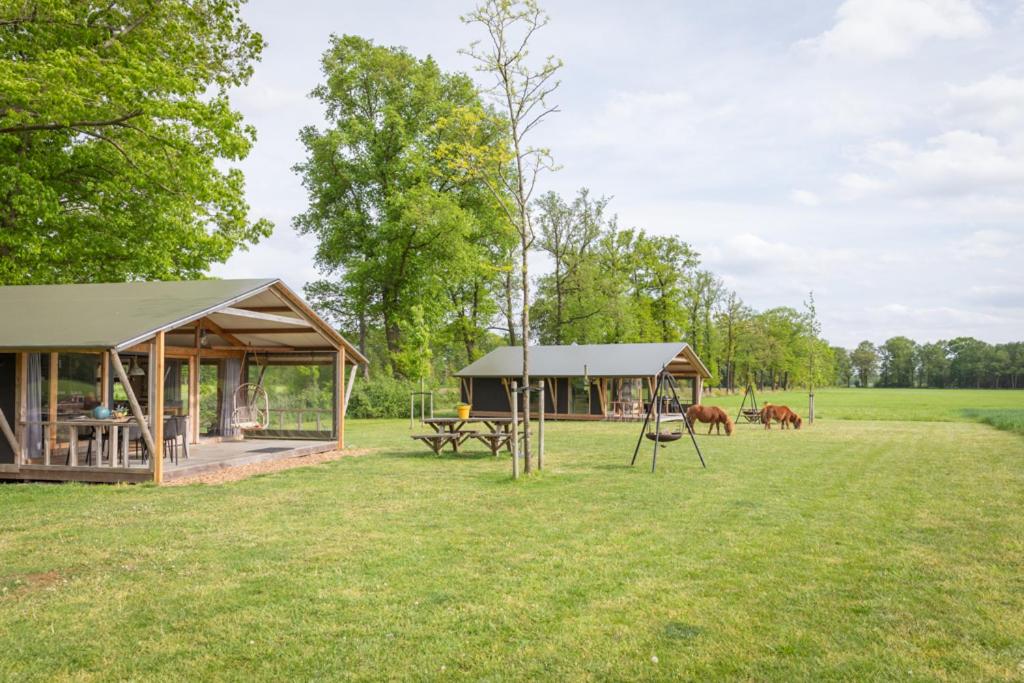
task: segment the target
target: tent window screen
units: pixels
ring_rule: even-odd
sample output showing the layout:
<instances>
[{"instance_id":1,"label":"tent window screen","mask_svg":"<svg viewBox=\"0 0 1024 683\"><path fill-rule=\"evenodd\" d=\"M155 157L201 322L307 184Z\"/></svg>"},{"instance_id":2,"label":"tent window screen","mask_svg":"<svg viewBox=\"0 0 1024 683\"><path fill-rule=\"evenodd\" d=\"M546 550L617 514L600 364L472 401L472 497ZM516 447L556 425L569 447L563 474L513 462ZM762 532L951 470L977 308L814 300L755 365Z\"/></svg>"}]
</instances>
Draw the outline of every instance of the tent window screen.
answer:
<instances>
[{"instance_id":1,"label":"tent window screen","mask_svg":"<svg viewBox=\"0 0 1024 683\"><path fill-rule=\"evenodd\" d=\"M299 359L251 357L248 364L248 382L254 384L261 383L268 393L270 418L268 428L260 432L261 437L276 437L322 439L332 438L335 427L335 398L334 359L328 356L314 357L303 356Z\"/></svg>"}]
</instances>

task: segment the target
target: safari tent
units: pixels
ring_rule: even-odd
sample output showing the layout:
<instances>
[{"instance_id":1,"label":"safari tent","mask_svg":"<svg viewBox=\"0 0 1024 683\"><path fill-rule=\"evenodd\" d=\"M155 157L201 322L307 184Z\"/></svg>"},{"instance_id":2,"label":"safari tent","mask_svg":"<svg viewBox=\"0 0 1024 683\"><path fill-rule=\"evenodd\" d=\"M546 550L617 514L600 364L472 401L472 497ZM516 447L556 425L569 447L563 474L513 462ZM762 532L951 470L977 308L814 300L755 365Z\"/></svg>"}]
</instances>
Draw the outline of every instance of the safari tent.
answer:
<instances>
[{"instance_id":1,"label":"safari tent","mask_svg":"<svg viewBox=\"0 0 1024 683\"><path fill-rule=\"evenodd\" d=\"M358 365L367 359L278 279L253 279L0 287L0 480L32 480L118 482L160 481L203 471L343 447L346 397ZM279 388L298 382L303 391L289 393Z\"/></svg>"},{"instance_id":2,"label":"safari tent","mask_svg":"<svg viewBox=\"0 0 1024 683\"><path fill-rule=\"evenodd\" d=\"M656 377L664 370L672 375L693 403L700 403L704 381L710 377L709 371L689 346L684 342L534 346L530 348L531 383L544 380L544 409L546 418L576 420L641 419L654 393ZM515 346L504 346L494 350L456 373L461 381L461 399L472 406L471 413L477 416L505 416L511 413L511 384L522 376L522 348ZM539 393L531 397L531 412L536 414L540 406Z\"/></svg>"}]
</instances>

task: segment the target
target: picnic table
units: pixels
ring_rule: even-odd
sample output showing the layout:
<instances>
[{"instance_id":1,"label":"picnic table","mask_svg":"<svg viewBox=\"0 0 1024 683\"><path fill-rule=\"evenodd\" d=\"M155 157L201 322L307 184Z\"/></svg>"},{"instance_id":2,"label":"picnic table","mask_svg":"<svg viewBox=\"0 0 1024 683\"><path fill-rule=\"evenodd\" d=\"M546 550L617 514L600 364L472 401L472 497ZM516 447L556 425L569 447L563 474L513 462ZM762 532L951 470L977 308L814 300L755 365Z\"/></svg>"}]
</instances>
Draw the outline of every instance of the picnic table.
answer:
<instances>
[{"instance_id":1,"label":"picnic table","mask_svg":"<svg viewBox=\"0 0 1024 683\"><path fill-rule=\"evenodd\" d=\"M476 439L487 445L495 457L503 446L511 452L512 417L471 417L467 419L452 417L427 418L423 422L434 431L430 434L414 434L411 438L424 442L438 455L449 444L457 454L461 445L469 439ZM481 424L486 430L464 429L468 424Z\"/></svg>"}]
</instances>

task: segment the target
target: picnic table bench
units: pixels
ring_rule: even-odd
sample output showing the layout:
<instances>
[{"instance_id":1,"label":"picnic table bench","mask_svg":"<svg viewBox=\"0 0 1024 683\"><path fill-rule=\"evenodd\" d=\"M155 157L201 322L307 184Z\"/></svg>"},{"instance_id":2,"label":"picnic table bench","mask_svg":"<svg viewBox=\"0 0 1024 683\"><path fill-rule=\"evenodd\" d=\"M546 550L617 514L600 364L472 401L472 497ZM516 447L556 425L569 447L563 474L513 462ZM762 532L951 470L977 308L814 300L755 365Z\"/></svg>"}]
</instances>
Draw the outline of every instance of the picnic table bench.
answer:
<instances>
[{"instance_id":1,"label":"picnic table bench","mask_svg":"<svg viewBox=\"0 0 1024 683\"><path fill-rule=\"evenodd\" d=\"M464 419L453 417L438 417L422 420L435 432L427 434L415 434L410 437L426 444L438 455L446 446L451 446L454 452L459 453L459 448L467 439L474 438L487 445L493 455L497 456L502 446L511 452L512 417L479 417ZM469 423L478 423L484 426L484 430L463 429Z\"/></svg>"},{"instance_id":2,"label":"picnic table bench","mask_svg":"<svg viewBox=\"0 0 1024 683\"><path fill-rule=\"evenodd\" d=\"M444 431L425 434L421 434L411 435L414 440L422 441L430 447L435 454L439 454L445 446L450 445L455 453L459 453L459 446L469 438L476 436L479 432L463 430L458 431Z\"/></svg>"},{"instance_id":3,"label":"picnic table bench","mask_svg":"<svg viewBox=\"0 0 1024 683\"><path fill-rule=\"evenodd\" d=\"M497 456L499 451L503 446L510 450L511 446L511 431L493 431L491 432L476 432L472 433L472 437L487 445L493 455Z\"/></svg>"}]
</instances>

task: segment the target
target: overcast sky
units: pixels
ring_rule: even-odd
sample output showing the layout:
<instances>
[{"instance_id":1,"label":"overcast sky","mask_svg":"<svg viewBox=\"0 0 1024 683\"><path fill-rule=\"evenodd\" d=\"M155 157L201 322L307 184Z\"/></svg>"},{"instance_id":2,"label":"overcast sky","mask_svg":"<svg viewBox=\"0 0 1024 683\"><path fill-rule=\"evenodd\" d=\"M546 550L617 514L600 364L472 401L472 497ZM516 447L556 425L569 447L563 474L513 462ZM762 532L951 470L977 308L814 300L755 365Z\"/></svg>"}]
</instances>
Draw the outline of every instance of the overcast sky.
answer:
<instances>
[{"instance_id":1,"label":"overcast sky","mask_svg":"<svg viewBox=\"0 0 1024 683\"><path fill-rule=\"evenodd\" d=\"M1024 339L1024 0L756 0L599 2L583 0L542 0L552 19L535 46L537 55L554 53L566 62L555 100L563 111L537 131L536 143L549 146L563 169L544 179L544 187L570 195L583 186L610 197L621 226L677 235L695 246L706 264L756 308L800 304L813 288L826 337L845 346L905 333L921 342L967 334L994 342ZM306 0L252 0L244 15L269 43L249 87L235 95L234 104L258 128L259 140L243 167L253 214L276 222L275 235L211 273L223 277L280 276L297 289L318 276L312 263L314 243L291 230L291 218L306 207L306 195L291 167L304 156L296 134L302 125L323 121L319 107L306 95L320 79L319 58L331 34L356 34L435 58L444 69L468 71L472 66L456 51L480 35L458 21L473 0L427 2Z\"/></svg>"}]
</instances>

